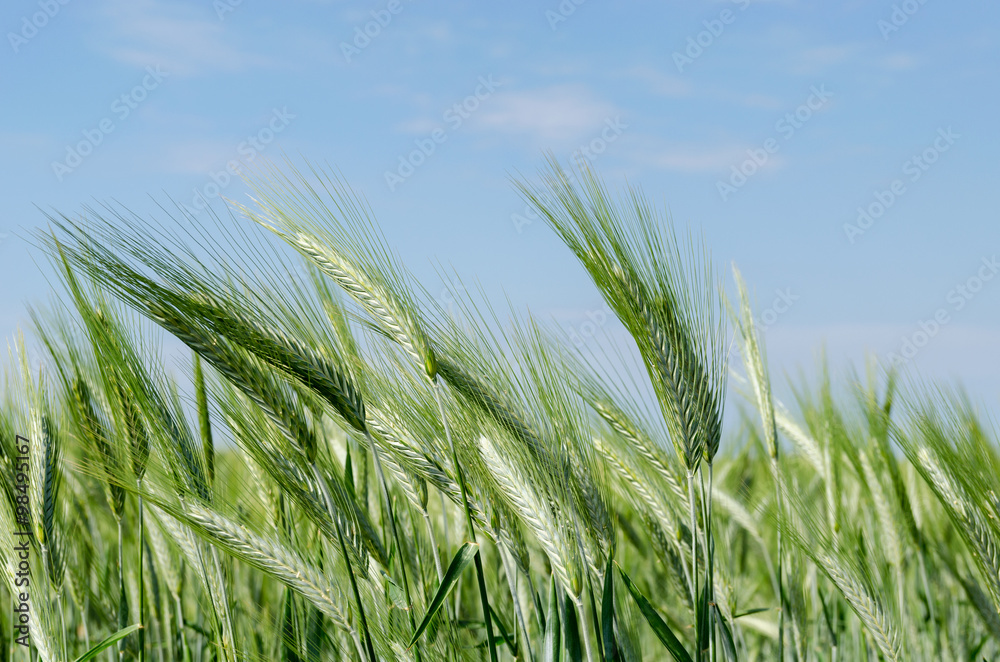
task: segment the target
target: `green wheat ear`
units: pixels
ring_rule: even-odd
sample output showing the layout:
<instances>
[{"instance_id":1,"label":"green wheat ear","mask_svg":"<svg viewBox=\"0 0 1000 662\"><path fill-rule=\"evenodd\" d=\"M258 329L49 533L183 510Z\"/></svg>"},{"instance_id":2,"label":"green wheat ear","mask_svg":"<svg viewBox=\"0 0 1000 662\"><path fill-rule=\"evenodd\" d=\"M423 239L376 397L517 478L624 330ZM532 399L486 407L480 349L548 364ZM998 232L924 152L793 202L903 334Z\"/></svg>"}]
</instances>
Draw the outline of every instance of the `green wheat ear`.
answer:
<instances>
[{"instance_id":1,"label":"green wheat ear","mask_svg":"<svg viewBox=\"0 0 1000 662\"><path fill-rule=\"evenodd\" d=\"M437 358L417 313L418 308L407 284L408 275L384 241L367 204L340 178L315 169L311 170L318 184L317 188L302 174L286 163L290 174L283 173L273 166L266 165L247 179L256 197L257 209L237 205L244 215L261 226L277 234L341 287L360 306L368 312L381 330L396 341L421 364L429 380L434 382L438 369Z\"/></svg>"},{"instance_id":2,"label":"green wheat ear","mask_svg":"<svg viewBox=\"0 0 1000 662\"><path fill-rule=\"evenodd\" d=\"M694 472L703 456L712 462L719 448L726 377L725 325L719 286L707 259L697 253L693 241L681 242L668 219L653 208L638 190L630 189L620 199L614 199L594 172L583 162L577 170L567 172L552 158L538 185L520 179L514 184L530 206L554 229L581 262L606 301L630 333L642 357L678 453L688 470Z\"/></svg>"}]
</instances>

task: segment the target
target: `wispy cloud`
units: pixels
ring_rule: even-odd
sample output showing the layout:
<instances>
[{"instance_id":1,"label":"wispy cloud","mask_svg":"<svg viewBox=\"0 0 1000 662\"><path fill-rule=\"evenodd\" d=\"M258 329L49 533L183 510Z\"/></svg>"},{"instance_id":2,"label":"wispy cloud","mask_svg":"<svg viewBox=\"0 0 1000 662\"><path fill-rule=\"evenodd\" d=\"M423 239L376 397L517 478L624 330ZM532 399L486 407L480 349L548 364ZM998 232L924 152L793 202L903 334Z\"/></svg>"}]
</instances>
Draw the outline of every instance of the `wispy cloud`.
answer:
<instances>
[{"instance_id":1,"label":"wispy cloud","mask_svg":"<svg viewBox=\"0 0 1000 662\"><path fill-rule=\"evenodd\" d=\"M0 146L4 151L52 149L56 144L56 141L48 134L37 132L6 132L0 131Z\"/></svg>"},{"instance_id":2,"label":"wispy cloud","mask_svg":"<svg viewBox=\"0 0 1000 662\"><path fill-rule=\"evenodd\" d=\"M920 60L914 54L900 51L883 54L879 50L860 44L853 43L849 44L833 45L802 49L793 58L794 64L792 70L795 74L812 76L826 73L832 68L844 65L855 67L875 68L892 73L912 70L920 65Z\"/></svg>"},{"instance_id":3,"label":"wispy cloud","mask_svg":"<svg viewBox=\"0 0 1000 662\"><path fill-rule=\"evenodd\" d=\"M623 140L627 159L645 168L653 168L685 173L717 173L728 170L731 166L747 159L747 149L754 146L746 144L734 144L711 145L684 143L664 144L653 136L632 135ZM779 155L771 155L767 162L760 168L767 169L779 167L784 163Z\"/></svg>"},{"instance_id":4,"label":"wispy cloud","mask_svg":"<svg viewBox=\"0 0 1000 662\"><path fill-rule=\"evenodd\" d=\"M208 4L201 8L155 0L107 0L104 6L107 34L102 36L99 48L116 60L139 67L159 65L171 75L188 76L218 72L230 73L273 64L269 58L233 45L233 26L221 22Z\"/></svg>"},{"instance_id":5,"label":"wispy cloud","mask_svg":"<svg viewBox=\"0 0 1000 662\"><path fill-rule=\"evenodd\" d=\"M236 157L236 146L232 141L218 140L176 141L167 146L161 159L160 168L163 172L182 174L193 174L202 175L218 168L227 161Z\"/></svg>"},{"instance_id":6,"label":"wispy cloud","mask_svg":"<svg viewBox=\"0 0 1000 662\"><path fill-rule=\"evenodd\" d=\"M657 96L676 97L682 97L689 96L692 92L691 84L688 80L674 74L668 74L648 66L638 66L630 69L625 72L627 76L637 79L647 84L649 91Z\"/></svg>"},{"instance_id":7,"label":"wispy cloud","mask_svg":"<svg viewBox=\"0 0 1000 662\"><path fill-rule=\"evenodd\" d=\"M844 357L853 362L860 362L872 354L885 358L891 353L899 351L901 338L913 334L916 324L863 323L845 324L779 324L767 330L768 356L775 366L799 366L812 364L818 347L824 347L830 355ZM969 378L991 376L996 372L992 369L1000 359L1000 331L994 328L982 325L953 323L943 328L939 334L920 349L910 366L938 378L944 377L953 371Z\"/></svg>"},{"instance_id":8,"label":"wispy cloud","mask_svg":"<svg viewBox=\"0 0 1000 662\"><path fill-rule=\"evenodd\" d=\"M912 69L917 66L918 60L915 56L904 52L896 52L883 57L880 62L881 66L887 70L896 71L907 70Z\"/></svg>"},{"instance_id":9,"label":"wispy cloud","mask_svg":"<svg viewBox=\"0 0 1000 662\"><path fill-rule=\"evenodd\" d=\"M818 75L826 72L832 67L850 62L864 50L861 44L851 43L810 47L799 51L792 60L793 64L792 71L797 74L804 75Z\"/></svg>"},{"instance_id":10,"label":"wispy cloud","mask_svg":"<svg viewBox=\"0 0 1000 662\"><path fill-rule=\"evenodd\" d=\"M470 124L475 128L525 136L542 146L563 145L587 137L606 120L622 113L614 104L595 97L589 89L583 85L568 84L527 91L499 92L488 107L476 114Z\"/></svg>"}]
</instances>

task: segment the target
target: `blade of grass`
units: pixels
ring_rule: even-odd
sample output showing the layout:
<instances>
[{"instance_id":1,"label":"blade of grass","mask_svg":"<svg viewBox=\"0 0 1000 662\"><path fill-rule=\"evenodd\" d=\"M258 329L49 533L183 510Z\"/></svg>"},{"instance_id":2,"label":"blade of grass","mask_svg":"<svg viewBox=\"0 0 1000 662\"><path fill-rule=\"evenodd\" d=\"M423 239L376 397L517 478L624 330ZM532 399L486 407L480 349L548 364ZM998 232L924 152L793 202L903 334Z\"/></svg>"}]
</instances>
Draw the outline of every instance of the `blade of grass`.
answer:
<instances>
[{"instance_id":1,"label":"blade of grass","mask_svg":"<svg viewBox=\"0 0 1000 662\"><path fill-rule=\"evenodd\" d=\"M692 662L692 659L679 640L659 614L634 584L624 570L619 567L619 573L628 591L638 606L642 614L661 642L677 662Z\"/></svg>"},{"instance_id":2,"label":"blade of grass","mask_svg":"<svg viewBox=\"0 0 1000 662\"><path fill-rule=\"evenodd\" d=\"M134 632L142 628L142 624L134 624L118 631L97 644L81 656L76 658L75 662L87 662L97 657L97 655L112 645L123 639Z\"/></svg>"},{"instance_id":3,"label":"blade of grass","mask_svg":"<svg viewBox=\"0 0 1000 662\"><path fill-rule=\"evenodd\" d=\"M433 598L424 617L415 631L406 648L413 646L423 633L433 618L440 609L448 595L454 588L462 574L479 552L479 545L472 542L466 542L459 549L445 573L444 578Z\"/></svg>"}]
</instances>

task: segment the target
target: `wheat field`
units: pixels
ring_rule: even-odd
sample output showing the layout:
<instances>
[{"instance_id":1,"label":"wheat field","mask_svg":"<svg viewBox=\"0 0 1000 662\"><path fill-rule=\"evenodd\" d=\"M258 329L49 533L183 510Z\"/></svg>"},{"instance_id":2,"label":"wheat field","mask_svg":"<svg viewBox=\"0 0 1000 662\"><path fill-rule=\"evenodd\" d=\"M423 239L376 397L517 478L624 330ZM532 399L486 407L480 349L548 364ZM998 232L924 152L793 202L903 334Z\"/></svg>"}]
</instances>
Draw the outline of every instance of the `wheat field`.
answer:
<instances>
[{"instance_id":1,"label":"wheat field","mask_svg":"<svg viewBox=\"0 0 1000 662\"><path fill-rule=\"evenodd\" d=\"M794 403L776 400L749 286L715 268L700 240L677 228L636 189L611 190L587 167L565 169L553 160L537 179L513 182L524 199L571 250L616 318L625 342L580 352L552 323L475 296L473 285L447 309L406 271L367 204L338 176L322 169L263 164L246 179L253 197L229 208L240 229L229 246L209 229L177 216L173 231L114 205L49 216L35 243L60 276L51 302L33 307L30 333L42 355L30 358L25 338L9 339L0 412L0 558L5 567L0 612L0 660L287 661L357 660L702 661L992 660L1000 658L1000 463L993 424L961 390L876 367L835 382L824 366L815 382L794 385ZM184 355L181 361L164 358L167 341Z\"/></svg>"}]
</instances>

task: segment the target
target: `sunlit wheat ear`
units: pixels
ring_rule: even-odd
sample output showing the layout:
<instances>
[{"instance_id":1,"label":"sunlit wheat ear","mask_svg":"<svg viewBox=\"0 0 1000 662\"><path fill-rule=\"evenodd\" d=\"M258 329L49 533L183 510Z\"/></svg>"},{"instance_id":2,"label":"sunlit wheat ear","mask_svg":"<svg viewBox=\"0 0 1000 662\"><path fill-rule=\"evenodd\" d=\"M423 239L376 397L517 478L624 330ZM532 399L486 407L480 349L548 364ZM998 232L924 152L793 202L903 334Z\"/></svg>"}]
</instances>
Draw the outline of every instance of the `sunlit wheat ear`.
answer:
<instances>
[{"instance_id":1,"label":"sunlit wheat ear","mask_svg":"<svg viewBox=\"0 0 1000 662\"><path fill-rule=\"evenodd\" d=\"M131 463L135 479L142 482L149 458L150 450L150 443L147 429L139 411L123 386L119 385L118 390L119 404L123 414L124 427L128 437L131 454Z\"/></svg>"},{"instance_id":2,"label":"sunlit wheat ear","mask_svg":"<svg viewBox=\"0 0 1000 662\"><path fill-rule=\"evenodd\" d=\"M882 606L852 574L836 560L826 554L817 554L815 560L841 592L853 610L859 616L878 647L886 659L897 662L903 659L900 655L900 639L896 627L888 618Z\"/></svg>"},{"instance_id":3,"label":"sunlit wheat ear","mask_svg":"<svg viewBox=\"0 0 1000 662\"><path fill-rule=\"evenodd\" d=\"M53 261L69 291L90 341L109 403L117 399L114 392L124 390L150 426L147 432L157 438L166 460L175 468L173 473L178 489L186 490L203 500L210 500L202 462L196 453L180 405L178 395L171 382L155 363L148 363L136 331L126 325L117 305L110 303L99 284L116 284L110 275L118 267L128 270L112 252L105 249L103 254L111 260L111 264L97 264L101 261L90 250L93 242L85 236L72 234L81 231L77 225L64 228L76 242L64 246L53 236L48 237L54 254ZM111 489L116 503L120 498L117 493L125 476L120 473L128 461L122 460L113 467L116 480ZM118 431L126 438L128 425L126 416ZM116 290L120 295L128 290L125 277ZM136 459L145 464L140 439ZM81 268L83 279L72 269L73 263Z\"/></svg>"},{"instance_id":4,"label":"sunlit wheat ear","mask_svg":"<svg viewBox=\"0 0 1000 662\"><path fill-rule=\"evenodd\" d=\"M882 473L876 473L876 468L883 469L874 463L867 452L863 450L858 453L865 481L870 492L885 543L885 552L889 562L898 568L902 566L903 560L903 550L896 522L895 514L886 494L882 481Z\"/></svg>"},{"instance_id":5,"label":"sunlit wheat ear","mask_svg":"<svg viewBox=\"0 0 1000 662\"><path fill-rule=\"evenodd\" d=\"M421 451L403 440L406 436L397 420L390 414L381 410L378 406L373 405L368 408L368 425L377 441L386 445L386 451L397 458L396 463L431 483L458 504L461 498L458 484L439 465L431 460Z\"/></svg>"},{"instance_id":6,"label":"sunlit wheat ear","mask_svg":"<svg viewBox=\"0 0 1000 662\"><path fill-rule=\"evenodd\" d=\"M964 491L942 468L938 460L927 447L917 448L916 455L919 469L926 479L957 526L960 533L968 543L974 559L985 577L995 608L1000 612L1000 549L995 531L987 523L979 510Z\"/></svg>"},{"instance_id":7,"label":"sunlit wheat ear","mask_svg":"<svg viewBox=\"0 0 1000 662\"><path fill-rule=\"evenodd\" d=\"M283 174L273 167L264 166L258 175L248 178L257 200L258 210L240 205L239 209L250 219L279 235L332 279L364 309L368 312L379 327L402 346L421 364L429 379L433 381L437 373L436 355L416 315L414 301L406 284L406 275L393 254L385 245L367 206L343 181L326 173L313 170L319 188L291 167L291 175Z\"/></svg>"},{"instance_id":8,"label":"sunlit wheat ear","mask_svg":"<svg viewBox=\"0 0 1000 662\"><path fill-rule=\"evenodd\" d=\"M675 466L657 452L655 443L636 424L631 418L609 399L593 399L590 404L602 419L606 421L614 431L621 435L622 439L654 468L659 478L667 484L674 498L678 500L682 508L687 508L687 502L688 496L683 485L683 477L677 474Z\"/></svg>"},{"instance_id":9,"label":"sunlit wheat ear","mask_svg":"<svg viewBox=\"0 0 1000 662\"><path fill-rule=\"evenodd\" d=\"M218 548L198 539L192 529L177 521L178 509L167 504L167 496L160 494L147 494L154 505L151 509L164 528L183 553L187 563L193 570L193 574L208 595L212 616L217 622L217 635L220 639L220 654L224 659L231 660L237 655L233 638L233 624L226 579L224 575ZM199 508L192 499L185 503L192 508ZM172 509L171 515L166 513Z\"/></svg>"},{"instance_id":10,"label":"sunlit wheat ear","mask_svg":"<svg viewBox=\"0 0 1000 662\"><path fill-rule=\"evenodd\" d=\"M483 458L502 493L546 552L554 572L565 590L574 596L580 595L581 583L580 568L571 543L565 539L565 535L551 509L535 491L518 469L501 457L493 442L484 436L478 441Z\"/></svg>"},{"instance_id":11,"label":"sunlit wheat ear","mask_svg":"<svg viewBox=\"0 0 1000 662\"><path fill-rule=\"evenodd\" d=\"M203 328L190 322L184 324L171 315L162 314L161 318L184 342L197 351L249 399L241 406L235 406L231 392L222 400L231 428L237 432L237 438L257 461L258 465L270 474L291 498L302 506L309 517L317 521L331 540L337 539L329 517L343 517L340 513L328 513L307 470L297 466L287 457L275 451L265 440L269 438L269 431L262 427L264 415L284 434L288 442L298 447L309 461L315 460L316 436L301 411L302 400L292 386L270 372L263 363L221 337L214 337ZM336 502L347 512L358 516L358 524L371 533L371 525L354 504L342 499ZM386 554L376 536L370 533L365 539L380 562L385 565ZM341 524L349 531L355 531L357 526L344 520ZM364 548L354 547L359 552L359 561L364 565ZM248 406L252 401L260 410ZM354 410L353 415L360 415L360 411Z\"/></svg>"},{"instance_id":12,"label":"sunlit wheat ear","mask_svg":"<svg viewBox=\"0 0 1000 662\"><path fill-rule=\"evenodd\" d=\"M821 524L814 507L805 502L800 494L791 493L787 481L783 481L784 501L788 505L783 528L797 548L806 556L811 559L834 584L856 614L878 648L887 659L896 661L904 659L902 655L902 641L897 620L887 609L885 600L873 582L867 558L853 555L833 541L834 534Z\"/></svg>"},{"instance_id":13,"label":"sunlit wheat ear","mask_svg":"<svg viewBox=\"0 0 1000 662\"><path fill-rule=\"evenodd\" d=\"M226 312L227 302L223 301L193 302L212 331L229 339L272 366L289 374L323 397L342 415L349 425L360 431L365 429L364 405L360 394L348 375L328 357L309 347L299 339L281 329L253 319L247 314L238 317ZM175 320L175 324L183 324L182 320Z\"/></svg>"},{"instance_id":14,"label":"sunlit wheat ear","mask_svg":"<svg viewBox=\"0 0 1000 662\"><path fill-rule=\"evenodd\" d=\"M754 401L760 416L764 437L765 447L770 457L770 467L775 483L775 498L779 520L776 535L778 565L777 574L771 569L772 578L780 609L778 623L778 657L784 657L784 647L786 608L785 601L785 554L781 521L784 509L782 475L779 465L779 442L777 432L778 427L763 343L755 324L748 291L741 274L734 264L733 273L737 286L739 301L739 311L732 314L736 318L741 344L745 372L751 385ZM765 555L770 570L770 559L765 548Z\"/></svg>"},{"instance_id":15,"label":"sunlit wheat ear","mask_svg":"<svg viewBox=\"0 0 1000 662\"><path fill-rule=\"evenodd\" d=\"M175 515L209 541L220 546L246 562L278 579L298 592L324 612L334 623L348 631L352 629L342 609L341 594L338 588L329 582L320 570L312 566L295 553L276 541L259 536L216 512L191 503Z\"/></svg>"},{"instance_id":16,"label":"sunlit wheat ear","mask_svg":"<svg viewBox=\"0 0 1000 662\"><path fill-rule=\"evenodd\" d=\"M446 383L466 400L484 413L522 443L542 462L551 464L552 460L548 450L539 437L539 433L504 399L482 380L471 374L449 358L443 357L439 360L439 373Z\"/></svg>"},{"instance_id":17,"label":"sunlit wheat ear","mask_svg":"<svg viewBox=\"0 0 1000 662\"><path fill-rule=\"evenodd\" d=\"M151 249L135 249L126 255L150 268L160 269L183 280L172 287L155 282L118 254L97 243L82 227L65 218L52 221L64 235L61 239L51 235L43 238L62 258L63 270L70 284L75 283L68 265L75 265L96 281L113 289L119 297L199 352L206 353L206 347L194 343L204 339L204 332L225 337L276 368L285 372L307 385L327 400L353 426L360 429L364 426L363 403L351 384L332 361L291 334L256 315L229 285L217 282L208 274L179 263L180 258L163 250ZM110 241L117 237L114 226L100 225L98 235Z\"/></svg>"},{"instance_id":18,"label":"sunlit wheat ear","mask_svg":"<svg viewBox=\"0 0 1000 662\"><path fill-rule=\"evenodd\" d=\"M945 389L934 389L927 393L914 394L909 407L911 419L910 430L894 429L894 436L953 524L984 579L995 611L1000 612L1000 531L995 518L995 509L986 497L997 478L991 466L996 460L995 447L984 446L975 438L981 434L969 421L969 404L962 395Z\"/></svg>"},{"instance_id":19,"label":"sunlit wheat ear","mask_svg":"<svg viewBox=\"0 0 1000 662\"><path fill-rule=\"evenodd\" d=\"M777 428L794 444L798 447L817 474L826 479L827 475L827 469L823 454L818 442L798 423L794 420L789 412L778 403L775 407L775 420Z\"/></svg>"},{"instance_id":20,"label":"sunlit wheat ear","mask_svg":"<svg viewBox=\"0 0 1000 662\"><path fill-rule=\"evenodd\" d=\"M604 457L610 467L633 492L635 496L668 534L673 541L681 540L680 520L674 511L669 500L662 498L662 492L656 488L656 481L650 480L648 475L644 474L635 461L623 453L618 452L598 439L595 443L595 450ZM678 500L678 507L687 510L686 493L683 501Z\"/></svg>"},{"instance_id":21,"label":"sunlit wheat ear","mask_svg":"<svg viewBox=\"0 0 1000 662\"><path fill-rule=\"evenodd\" d=\"M750 382L761 418L767 450L773 459L778 457L777 431L774 408L763 346L758 335L746 285L738 269L733 265L734 278L737 284L740 308L736 317L742 345L742 351L745 371Z\"/></svg>"}]
</instances>

